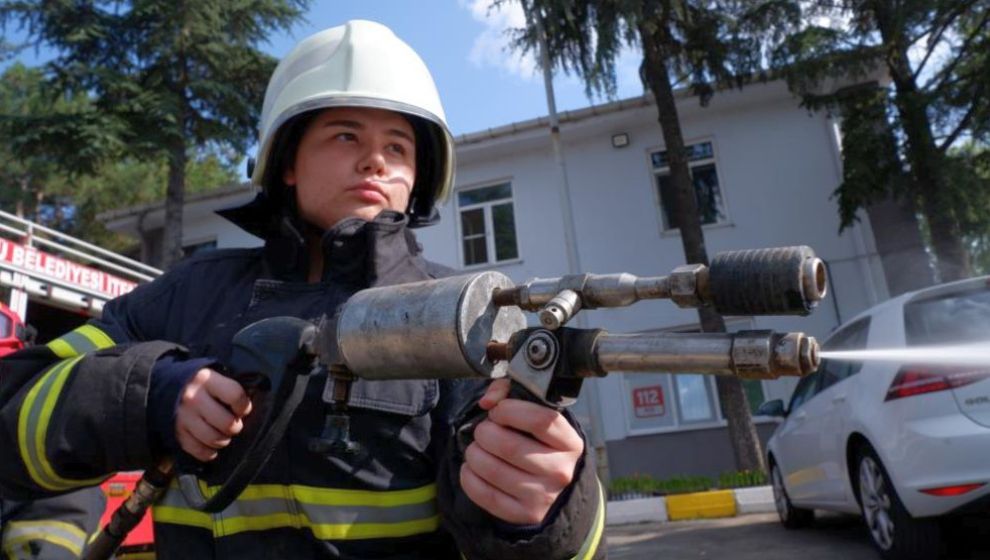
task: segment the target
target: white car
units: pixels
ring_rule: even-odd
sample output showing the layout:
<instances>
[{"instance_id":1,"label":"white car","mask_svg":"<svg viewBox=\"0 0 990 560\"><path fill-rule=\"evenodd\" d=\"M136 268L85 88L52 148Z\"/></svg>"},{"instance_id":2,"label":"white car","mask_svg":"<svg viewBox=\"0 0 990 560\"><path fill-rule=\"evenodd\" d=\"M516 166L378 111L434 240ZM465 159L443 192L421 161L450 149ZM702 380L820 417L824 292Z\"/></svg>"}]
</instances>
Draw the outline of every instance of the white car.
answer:
<instances>
[{"instance_id":1,"label":"white car","mask_svg":"<svg viewBox=\"0 0 990 560\"><path fill-rule=\"evenodd\" d=\"M817 372L799 381L787 407L780 399L764 403L757 413L784 418L767 444L768 461L779 517L786 528L798 528L812 522L814 508L861 514L882 557L889 560L937 558L943 545L942 521L950 515L990 511L990 365L954 367L871 361L850 363L825 359ZM933 287L899 296L863 312L836 330L823 344L824 350L852 350L954 345L990 340L990 279L983 277Z\"/></svg>"}]
</instances>

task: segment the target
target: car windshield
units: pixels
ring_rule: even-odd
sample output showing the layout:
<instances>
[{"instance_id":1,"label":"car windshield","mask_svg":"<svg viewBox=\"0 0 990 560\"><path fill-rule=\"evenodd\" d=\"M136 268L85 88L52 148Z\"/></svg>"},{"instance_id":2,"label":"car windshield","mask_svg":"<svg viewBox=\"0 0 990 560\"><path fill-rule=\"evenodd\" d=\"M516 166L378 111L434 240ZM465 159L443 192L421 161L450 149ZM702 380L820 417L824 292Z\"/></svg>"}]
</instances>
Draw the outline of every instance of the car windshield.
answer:
<instances>
[{"instance_id":1,"label":"car windshield","mask_svg":"<svg viewBox=\"0 0 990 560\"><path fill-rule=\"evenodd\" d=\"M990 289L984 288L910 302L904 308L906 339L908 346L924 345L951 344L984 341L990 334Z\"/></svg>"}]
</instances>

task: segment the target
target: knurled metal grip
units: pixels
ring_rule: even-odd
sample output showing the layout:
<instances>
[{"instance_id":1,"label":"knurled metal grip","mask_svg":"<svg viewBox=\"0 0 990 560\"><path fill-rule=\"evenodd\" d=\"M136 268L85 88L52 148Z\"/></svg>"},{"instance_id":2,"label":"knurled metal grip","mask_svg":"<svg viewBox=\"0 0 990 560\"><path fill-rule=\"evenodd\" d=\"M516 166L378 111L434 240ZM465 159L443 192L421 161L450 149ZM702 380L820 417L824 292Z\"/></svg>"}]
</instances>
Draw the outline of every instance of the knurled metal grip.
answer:
<instances>
[{"instance_id":1,"label":"knurled metal grip","mask_svg":"<svg viewBox=\"0 0 990 560\"><path fill-rule=\"evenodd\" d=\"M723 315L808 315L827 292L826 271L824 263L816 257L813 250L806 246L735 251L720 253L714 257L708 271L708 296L716 311Z\"/></svg>"}]
</instances>

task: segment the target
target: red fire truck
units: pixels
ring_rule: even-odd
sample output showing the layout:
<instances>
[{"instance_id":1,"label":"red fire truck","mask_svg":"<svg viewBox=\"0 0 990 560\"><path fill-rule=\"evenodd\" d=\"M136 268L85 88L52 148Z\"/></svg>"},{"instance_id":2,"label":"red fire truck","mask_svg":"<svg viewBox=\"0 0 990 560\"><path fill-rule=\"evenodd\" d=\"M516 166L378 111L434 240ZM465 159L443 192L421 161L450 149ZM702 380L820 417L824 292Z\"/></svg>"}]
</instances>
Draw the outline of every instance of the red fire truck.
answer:
<instances>
[{"instance_id":1,"label":"red fire truck","mask_svg":"<svg viewBox=\"0 0 990 560\"><path fill-rule=\"evenodd\" d=\"M29 334L29 330L24 324L19 316L15 313L0 300L0 357L1 357L21 349L26 345L30 343L33 337Z\"/></svg>"},{"instance_id":2,"label":"red fire truck","mask_svg":"<svg viewBox=\"0 0 990 560\"><path fill-rule=\"evenodd\" d=\"M0 357L33 343L44 344L81 325L90 317L98 315L106 302L161 274L160 270L0 210ZM121 473L103 483L102 487L108 498L103 524L131 491L141 473ZM121 549L122 556L153 549L150 515L129 536Z\"/></svg>"}]
</instances>

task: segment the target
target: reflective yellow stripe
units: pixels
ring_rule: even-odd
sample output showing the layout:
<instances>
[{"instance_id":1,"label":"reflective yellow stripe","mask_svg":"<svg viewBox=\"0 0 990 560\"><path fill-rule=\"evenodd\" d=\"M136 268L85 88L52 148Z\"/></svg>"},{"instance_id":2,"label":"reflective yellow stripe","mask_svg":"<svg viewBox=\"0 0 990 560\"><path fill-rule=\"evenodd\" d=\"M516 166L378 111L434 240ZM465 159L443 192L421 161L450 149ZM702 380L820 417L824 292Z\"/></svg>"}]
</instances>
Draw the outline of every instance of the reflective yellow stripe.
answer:
<instances>
[{"instance_id":1,"label":"reflective yellow stripe","mask_svg":"<svg viewBox=\"0 0 990 560\"><path fill-rule=\"evenodd\" d=\"M5 553L13 555L17 546L33 541L45 541L62 547L72 552L74 556L80 556L86 539L85 533L77 527L69 523L59 521L43 520L45 521L10 522L4 530L2 542Z\"/></svg>"},{"instance_id":2,"label":"reflective yellow stripe","mask_svg":"<svg viewBox=\"0 0 990 560\"><path fill-rule=\"evenodd\" d=\"M599 501L597 507L595 520L590 532L578 553L572 560L588 560L594 557L600 543L604 531L606 502L601 482L596 477L596 481L598 488Z\"/></svg>"},{"instance_id":3,"label":"reflective yellow stripe","mask_svg":"<svg viewBox=\"0 0 990 560\"><path fill-rule=\"evenodd\" d=\"M390 507L420 503L436 498L436 486L431 484L423 487L405 490L379 491L368 491L341 489L334 489L297 485L258 484L248 486L237 500L253 500L271 498L285 498L287 488L290 496L294 496L298 501L318 505ZM207 495L211 495L218 490L220 486L210 486Z\"/></svg>"},{"instance_id":4,"label":"reflective yellow stripe","mask_svg":"<svg viewBox=\"0 0 990 560\"><path fill-rule=\"evenodd\" d=\"M190 509L170 506L164 506L154 505L152 509L152 517L154 522L177 524L196 527L211 531L213 527L213 523L210 514Z\"/></svg>"},{"instance_id":5,"label":"reflective yellow stripe","mask_svg":"<svg viewBox=\"0 0 990 560\"><path fill-rule=\"evenodd\" d=\"M317 538L328 540L341 540L399 537L436 531L440 525L436 510L436 484L411 489L376 491L333 489L299 485L277 485L273 484L249 485L237 499L221 513L212 515L194 510L188 506L174 483L160 503L153 508L154 522L179 524L210 530L216 538L252 531L261 531L280 528L307 529ZM219 487L207 487L200 482L205 496L211 496Z\"/></svg>"},{"instance_id":6,"label":"reflective yellow stripe","mask_svg":"<svg viewBox=\"0 0 990 560\"><path fill-rule=\"evenodd\" d=\"M46 346L60 358L64 359L81 355L91 351L112 347L115 344L111 337L97 327L90 325L84 325L50 342Z\"/></svg>"},{"instance_id":7,"label":"reflective yellow stripe","mask_svg":"<svg viewBox=\"0 0 990 560\"><path fill-rule=\"evenodd\" d=\"M33 535L26 535L11 539L5 539L3 545L5 553L13 555L17 552L14 549L16 546L39 540L48 542L62 547L70 551L77 557L82 554L82 547L76 543L69 539L55 535L41 533Z\"/></svg>"},{"instance_id":8,"label":"reflective yellow stripe","mask_svg":"<svg viewBox=\"0 0 990 560\"><path fill-rule=\"evenodd\" d=\"M105 332L94 326L90 325L85 325L76 329L76 332L82 335L90 341L96 349L102 349L109 348L115 345L114 341Z\"/></svg>"},{"instance_id":9,"label":"reflective yellow stripe","mask_svg":"<svg viewBox=\"0 0 990 560\"><path fill-rule=\"evenodd\" d=\"M64 359L76 356L77 353L68 343L61 339L55 339L47 344L47 347L53 351L58 358Z\"/></svg>"},{"instance_id":10,"label":"reflective yellow stripe","mask_svg":"<svg viewBox=\"0 0 990 560\"><path fill-rule=\"evenodd\" d=\"M74 366L83 356L79 356L70 360L65 360L57 364L41 377L29 391L20 409L18 425L18 442L22 460L27 468L29 475L35 483L44 488L57 491L98 484L107 477L82 480L74 480L63 478L56 474L48 459L45 447L45 441L52 414L62 389Z\"/></svg>"},{"instance_id":11,"label":"reflective yellow stripe","mask_svg":"<svg viewBox=\"0 0 990 560\"><path fill-rule=\"evenodd\" d=\"M605 499L603 489L600 481L596 477L599 499L595 519L589 533L578 552L571 560L589 560L594 557L599 545L604 532L605 520ZM460 552L461 560L468 560L462 551Z\"/></svg>"},{"instance_id":12,"label":"reflective yellow stripe","mask_svg":"<svg viewBox=\"0 0 990 560\"><path fill-rule=\"evenodd\" d=\"M341 540L401 537L435 531L439 526L439 516L434 516L424 519L393 523L364 523L344 524L314 523L303 513L279 513L261 516L225 518L217 521L214 528L214 537L222 537L250 531L260 531L279 528L309 529L317 538L325 540Z\"/></svg>"}]
</instances>

